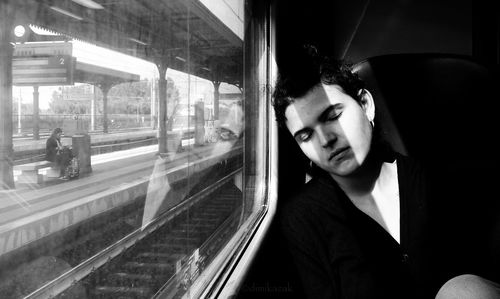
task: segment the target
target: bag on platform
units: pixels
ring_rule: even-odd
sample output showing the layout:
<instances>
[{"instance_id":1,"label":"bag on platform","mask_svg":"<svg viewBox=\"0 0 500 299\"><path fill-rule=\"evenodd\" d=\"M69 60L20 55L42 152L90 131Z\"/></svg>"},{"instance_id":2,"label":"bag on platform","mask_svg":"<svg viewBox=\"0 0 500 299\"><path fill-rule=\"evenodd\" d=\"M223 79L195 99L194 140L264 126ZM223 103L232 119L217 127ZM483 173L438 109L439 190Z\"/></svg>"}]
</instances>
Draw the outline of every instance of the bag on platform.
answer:
<instances>
[{"instance_id":1,"label":"bag on platform","mask_svg":"<svg viewBox=\"0 0 500 299\"><path fill-rule=\"evenodd\" d=\"M69 178L75 178L79 176L79 162L77 158L75 157L71 159L69 164L68 165L65 170L65 176Z\"/></svg>"}]
</instances>

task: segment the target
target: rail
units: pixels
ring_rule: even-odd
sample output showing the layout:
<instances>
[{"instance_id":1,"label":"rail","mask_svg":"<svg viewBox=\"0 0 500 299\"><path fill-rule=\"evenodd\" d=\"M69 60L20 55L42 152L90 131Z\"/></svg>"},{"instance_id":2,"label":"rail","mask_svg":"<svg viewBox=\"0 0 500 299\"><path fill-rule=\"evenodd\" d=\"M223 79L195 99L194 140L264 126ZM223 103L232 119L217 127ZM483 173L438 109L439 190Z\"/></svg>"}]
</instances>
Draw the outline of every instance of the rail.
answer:
<instances>
[{"instance_id":1,"label":"rail","mask_svg":"<svg viewBox=\"0 0 500 299\"><path fill-rule=\"evenodd\" d=\"M142 227L137 229L114 244L104 249L92 257L53 280L47 283L43 286L30 294L26 298L51 298L62 292L97 269L105 264L109 261L137 243L145 237L156 230L175 217L215 191L221 186L233 178L234 175L243 169L240 167L213 184L181 202ZM166 173L170 173L175 171L173 168Z\"/></svg>"},{"instance_id":2,"label":"rail","mask_svg":"<svg viewBox=\"0 0 500 299\"><path fill-rule=\"evenodd\" d=\"M170 299L175 295L177 289L184 285L185 288L189 283L185 281L179 279L177 275L174 275L160 288L152 298L155 299L165 298ZM229 228L234 220L234 217L240 212L236 209L221 225L217 229L204 243L199 249L200 255L204 253L209 250L209 246L213 243L213 241L221 235ZM199 268L201 267L196 267L197 269L196 273L191 273L188 279L196 279L200 275ZM192 266L188 263L186 263L181 271L189 269ZM212 262L213 256L212 259L202 261L206 264ZM233 174L236 172L241 171L239 170L233 172Z\"/></svg>"}]
</instances>

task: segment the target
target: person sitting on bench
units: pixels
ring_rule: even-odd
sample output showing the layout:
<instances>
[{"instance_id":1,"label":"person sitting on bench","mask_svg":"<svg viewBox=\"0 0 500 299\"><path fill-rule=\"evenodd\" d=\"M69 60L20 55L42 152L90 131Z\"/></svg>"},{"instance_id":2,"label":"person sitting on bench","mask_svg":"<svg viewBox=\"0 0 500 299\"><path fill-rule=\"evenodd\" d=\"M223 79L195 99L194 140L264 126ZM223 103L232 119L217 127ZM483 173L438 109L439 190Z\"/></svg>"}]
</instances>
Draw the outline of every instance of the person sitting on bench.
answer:
<instances>
[{"instance_id":1,"label":"person sitting on bench","mask_svg":"<svg viewBox=\"0 0 500 299\"><path fill-rule=\"evenodd\" d=\"M72 156L71 150L67 147L63 146L60 141L60 138L63 132L61 128L55 128L50 136L47 140L46 145L46 160L57 163L55 164L60 170L60 175L59 179L66 180L70 178L64 173L71 160Z\"/></svg>"}]
</instances>

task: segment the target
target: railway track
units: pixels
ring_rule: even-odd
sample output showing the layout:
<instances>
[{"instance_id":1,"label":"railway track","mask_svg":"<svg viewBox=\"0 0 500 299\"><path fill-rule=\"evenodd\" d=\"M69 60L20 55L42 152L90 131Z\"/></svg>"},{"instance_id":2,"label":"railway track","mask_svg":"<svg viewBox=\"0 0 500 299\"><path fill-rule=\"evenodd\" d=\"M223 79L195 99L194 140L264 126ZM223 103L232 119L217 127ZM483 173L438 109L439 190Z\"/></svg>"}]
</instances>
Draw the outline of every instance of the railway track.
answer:
<instances>
[{"instance_id":1,"label":"railway track","mask_svg":"<svg viewBox=\"0 0 500 299\"><path fill-rule=\"evenodd\" d=\"M192 247L198 248L197 255L209 256L214 249L212 245L201 248L199 242L206 243L213 227L221 227L218 214L228 205L225 201L217 202L225 193L219 190L227 181L234 191L240 192L231 202L241 204L242 194L232 183L233 175L241 170L241 156L236 148L222 160L217 163L212 163L216 157L207 157L203 151L197 154L200 161L195 163L193 161L187 167L178 161L166 168L164 173L168 178L175 196L185 198L175 206L170 208L165 217L151 225L141 228L146 201L144 196L135 197L125 204L96 215L65 229L47 236L0 257L0 293L2 298L46 298L61 295L57 298L109 298L108 295L98 295L98 288L91 292L88 287L97 274L93 274L98 268L109 269L111 264L115 267L123 262L115 262L115 258L128 256L131 245L139 249L140 243L158 230L174 229L175 225L183 226L180 232L178 227L165 235L165 242L175 242L179 246L183 244L185 252L181 256L169 255L171 259L175 259L175 272L178 276L180 271L192 257L188 254ZM115 281L120 277L127 281L135 277L118 272L110 276L109 281ZM153 258L150 252L137 256L142 259ZM105 286L100 292L108 289L117 291L116 286ZM165 258L168 251L156 256ZM235 221L239 220L240 213L236 212ZM232 206L229 210L238 211L238 207ZM75 295L74 289L79 289L79 295ZM149 276L136 276L135 278L146 278ZM138 298L135 294L129 298ZM29 274L33 278L26 278Z\"/></svg>"},{"instance_id":2,"label":"railway track","mask_svg":"<svg viewBox=\"0 0 500 299\"><path fill-rule=\"evenodd\" d=\"M222 247L238 227L242 197L241 191L231 182L229 175L226 179L212 185L201 192L185 200L183 204L160 217L148 227L136 230L123 239L92 258L84 265L80 265L28 296L28 298L50 297L59 298L151 298L161 291L169 293L173 299L181 296L190 284ZM71 286L67 289L68 281Z\"/></svg>"}]
</instances>

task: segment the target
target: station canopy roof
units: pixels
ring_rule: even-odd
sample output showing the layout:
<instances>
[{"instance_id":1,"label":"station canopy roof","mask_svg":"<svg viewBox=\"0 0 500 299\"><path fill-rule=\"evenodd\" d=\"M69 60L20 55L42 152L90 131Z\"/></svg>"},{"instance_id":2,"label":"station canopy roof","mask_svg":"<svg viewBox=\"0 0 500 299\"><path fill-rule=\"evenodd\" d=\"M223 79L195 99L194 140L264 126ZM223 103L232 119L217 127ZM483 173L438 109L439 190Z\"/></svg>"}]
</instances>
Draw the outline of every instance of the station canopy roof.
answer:
<instances>
[{"instance_id":1,"label":"station canopy roof","mask_svg":"<svg viewBox=\"0 0 500 299\"><path fill-rule=\"evenodd\" d=\"M27 23L61 34L65 39L77 39L143 59L170 68L213 81L224 82L238 86L242 85L243 47L243 40L223 23L207 8L197 0L96 0L92 1L72 0L19 0L18 5L24 6L19 17ZM86 7L78 3L84 2L98 4L95 8ZM44 39L31 33L30 41L39 41Z\"/></svg>"},{"instance_id":2,"label":"station canopy roof","mask_svg":"<svg viewBox=\"0 0 500 299\"><path fill-rule=\"evenodd\" d=\"M102 67L77 61L75 68L74 81L77 82L95 84L107 84L110 86L121 83L139 81L140 76L136 74L120 71Z\"/></svg>"}]
</instances>

